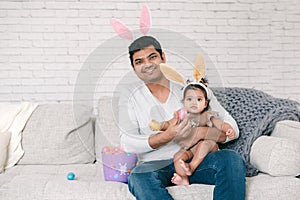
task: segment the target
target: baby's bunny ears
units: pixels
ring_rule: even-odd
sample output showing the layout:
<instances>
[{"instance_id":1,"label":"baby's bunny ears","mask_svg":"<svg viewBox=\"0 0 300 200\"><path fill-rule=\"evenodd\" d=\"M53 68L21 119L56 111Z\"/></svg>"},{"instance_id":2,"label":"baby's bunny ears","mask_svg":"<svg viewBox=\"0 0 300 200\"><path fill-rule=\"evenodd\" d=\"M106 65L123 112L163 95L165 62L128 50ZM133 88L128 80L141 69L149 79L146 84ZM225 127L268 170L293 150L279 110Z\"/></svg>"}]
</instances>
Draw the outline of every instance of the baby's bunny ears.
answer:
<instances>
[{"instance_id":1,"label":"baby's bunny ears","mask_svg":"<svg viewBox=\"0 0 300 200\"><path fill-rule=\"evenodd\" d=\"M200 81L205 75L206 70L203 56L201 54L197 54L199 55L196 55L194 62L194 70L193 75L196 82L200 82Z\"/></svg>"},{"instance_id":2,"label":"baby's bunny ears","mask_svg":"<svg viewBox=\"0 0 300 200\"><path fill-rule=\"evenodd\" d=\"M172 80L179 83L184 86L182 92L183 90L183 97L186 89L190 85L200 85L206 92L208 100L209 99L211 99L212 95L211 91L207 88L207 82L202 79L205 75L206 70L203 57L201 54L198 54L195 58L194 63L194 67L193 71L194 81L187 80L186 83L182 75L175 70L175 69L170 66L169 66L164 63L160 64L160 69L167 79Z\"/></svg>"},{"instance_id":3,"label":"baby's bunny ears","mask_svg":"<svg viewBox=\"0 0 300 200\"><path fill-rule=\"evenodd\" d=\"M197 54L194 61L194 67L193 72L194 82L198 82L198 84L205 75L206 70L203 57L201 54ZM179 73L172 67L164 63L163 63L159 65L162 72L166 77L167 78L176 82L178 82L183 85L186 85L186 82L182 75Z\"/></svg>"},{"instance_id":4,"label":"baby's bunny ears","mask_svg":"<svg viewBox=\"0 0 300 200\"><path fill-rule=\"evenodd\" d=\"M160 68L162 72L167 79L172 80L181 84L184 85L186 84L185 80L182 75L178 72L172 67L164 63L161 63L160 66Z\"/></svg>"},{"instance_id":5,"label":"baby's bunny ears","mask_svg":"<svg viewBox=\"0 0 300 200\"><path fill-rule=\"evenodd\" d=\"M111 18L110 21L111 24L117 34L121 37L128 40L133 40L134 36L133 35L133 31L131 30L124 24L120 21L114 18ZM149 9L145 4L142 8L140 20L140 30L143 35L146 35L148 32L150 28L151 24L151 17Z\"/></svg>"}]
</instances>

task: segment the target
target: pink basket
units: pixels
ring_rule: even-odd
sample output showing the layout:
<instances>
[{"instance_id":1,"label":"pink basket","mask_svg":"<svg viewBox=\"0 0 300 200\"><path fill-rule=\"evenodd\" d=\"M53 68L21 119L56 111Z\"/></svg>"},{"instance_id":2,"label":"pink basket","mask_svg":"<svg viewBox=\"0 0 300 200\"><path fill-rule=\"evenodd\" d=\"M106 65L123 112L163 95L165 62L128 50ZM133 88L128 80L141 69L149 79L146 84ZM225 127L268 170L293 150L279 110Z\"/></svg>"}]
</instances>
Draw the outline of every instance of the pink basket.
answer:
<instances>
[{"instance_id":1,"label":"pink basket","mask_svg":"<svg viewBox=\"0 0 300 200\"><path fill-rule=\"evenodd\" d=\"M136 154L127 152L115 153L114 154L110 153L102 152L102 156L103 168L104 176L106 181L114 181L127 183L128 181L128 177L132 169L135 167L137 162L137 158Z\"/></svg>"}]
</instances>

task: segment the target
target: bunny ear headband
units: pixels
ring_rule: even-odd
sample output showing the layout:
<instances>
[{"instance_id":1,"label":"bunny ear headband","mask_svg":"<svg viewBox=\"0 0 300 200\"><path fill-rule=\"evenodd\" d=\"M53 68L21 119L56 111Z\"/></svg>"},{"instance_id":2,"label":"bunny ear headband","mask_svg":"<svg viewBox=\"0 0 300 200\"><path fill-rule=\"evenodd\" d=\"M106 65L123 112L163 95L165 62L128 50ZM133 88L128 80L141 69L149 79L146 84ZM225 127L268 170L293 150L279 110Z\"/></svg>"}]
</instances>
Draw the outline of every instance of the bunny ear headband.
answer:
<instances>
[{"instance_id":1,"label":"bunny ear headband","mask_svg":"<svg viewBox=\"0 0 300 200\"><path fill-rule=\"evenodd\" d=\"M208 91L207 84L206 84L202 82L201 81L205 74L206 70L203 57L201 54L198 54L195 58L194 62L194 66L193 73L194 81L190 82L189 80L187 81L185 81L185 80L181 74L177 72L174 68L164 63L162 63L160 64L160 68L165 77L169 79L184 85L183 92L186 90L187 86L192 85L199 85L203 88L205 89L208 99L212 98L211 97L211 93L209 89Z\"/></svg>"},{"instance_id":2,"label":"bunny ear headband","mask_svg":"<svg viewBox=\"0 0 300 200\"><path fill-rule=\"evenodd\" d=\"M129 40L133 40L134 38L133 31L128 28L125 24L118 20L114 18L110 18L110 23L114 29L117 34L122 38ZM142 8L140 19L140 30L143 35L146 35L148 32L150 28L151 24L151 17L149 9L145 4Z\"/></svg>"}]
</instances>

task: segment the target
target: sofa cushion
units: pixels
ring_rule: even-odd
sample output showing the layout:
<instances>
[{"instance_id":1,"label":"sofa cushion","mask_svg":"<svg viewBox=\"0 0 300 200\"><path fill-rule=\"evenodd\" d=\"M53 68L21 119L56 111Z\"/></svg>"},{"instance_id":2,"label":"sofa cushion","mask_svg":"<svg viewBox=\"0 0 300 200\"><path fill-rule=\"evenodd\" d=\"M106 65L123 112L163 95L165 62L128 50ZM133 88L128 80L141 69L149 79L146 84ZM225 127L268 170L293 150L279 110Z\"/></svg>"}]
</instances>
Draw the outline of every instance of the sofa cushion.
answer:
<instances>
[{"instance_id":1,"label":"sofa cushion","mask_svg":"<svg viewBox=\"0 0 300 200\"><path fill-rule=\"evenodd\" d=\"M300 122L288 120L284 120L277 123L271 135L275 137L278 137L290 139L299 143L300 143Z\"/></svg>"},{"instance_id":2,"label":"sofa cushion","mask_svg":"<svg viewBox=\"0 0 300 200\"><path fill-rule=\"evenodd\" d=\"M250 160L251 164L261 171L269 174L273 176L295 176L300 173L300 143L295 141L284 138L275 137L269 136L260 136L253 144L251 150L250 156Z\"/></svg>"},{"instance_id":3,"label":"sofa cushion","mask_svg":"<svg viewBox=\"0 0 300 200\"><path fill-rule=\"evenodd\" d=\"M98 161L101 161L102 159L101 151L104 146L116 146L120 144L119 134L118 121L118 106L119 98L117 97L104 96L99 99L98 104L97 111L98 113L96 118L95 131L95 145L96 157Z\"/></svg>"},{"instance_id":4,"label":"sofa cushion","mask_svg":"<svg viewBox=\"0 0 300 200\"><path fill-rule=\"evenodd\" d=\"M246 200L298 200L300 196L300 179L295 178L291 176L280 176L276 177L268 175L268 174L261 173L256 176L251 177L247 177L246 188Z\"/></svg>"},{"instance_id":5,"label":"sofa cushion","mask_svg":"<svg viewBox=\"0 0 300 200\"><path fill-rule=\"evenodd\" d=\"M82 105L62 104L46 104L42 105L39 105L33 113L24 129L23 134L22 144L25 152L24 155L19 162L19 164L60 164L89 163L94 162L95 158L94 151L94 139L91 116L91 109Z\"/></svg>"},{"instance_id":6,"label":"sofa cushion","mask_svg":"<svg viewBox=\"0 0 300 200\"><path fill-rule=\"evenodd\" d=\"M7 131L8 132L0 132L0 173L2 173L4 171L5 163L6 165L8 146L11 136L11 133Z\"/></svg>"}]
</instances>

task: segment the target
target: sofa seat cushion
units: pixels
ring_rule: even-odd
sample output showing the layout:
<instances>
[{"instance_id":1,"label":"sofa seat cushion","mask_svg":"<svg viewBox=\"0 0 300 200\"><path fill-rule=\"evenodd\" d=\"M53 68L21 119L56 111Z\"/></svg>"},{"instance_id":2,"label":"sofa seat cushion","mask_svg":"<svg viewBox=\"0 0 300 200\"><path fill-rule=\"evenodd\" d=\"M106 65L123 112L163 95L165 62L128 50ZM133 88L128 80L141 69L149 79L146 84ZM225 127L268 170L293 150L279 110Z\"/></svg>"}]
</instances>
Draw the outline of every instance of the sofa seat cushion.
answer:
<instances>
[{"instance_id":1,"label":"sofa seat cushion","mask_svg":"<svg viewBox=\"0 0 300 200\"><path fill-rule=\"evenodd\" d=\"M260 173L256 176L252 177L247 177L246 192L246 200L295 200L300 199L300 179L289 176L274 177L267 174Z\"/></svg>"},{"instance_id":2,"label":"sofa seat cushion","mask_svg":"<svg viewBox=\"0 0 300 200\"><path fill-rule=\"evenodd\" d=\"M23 131L22 145L25 152L18 164L68 164L91 163L95 161L94 144L94 136L91 117L91 109L82 105L62 104L45 104L43 105L39 105L33 113L26 125Z\"/></svg>"},{"instance_id":3,"label":"sofa seat cushion","mask_svg":"<svg viewBox=\"0 0 300 200\"><path fill-rule=\"evenodd\" d=\"M172 197L176 197L174 198L180 200L184 199L188 200L193 199L213 199L213 195L214 185L196 184L191 184L193 185L183 186L175 186L167 187L168 192L170 193Z\"/></svg>"},{"instance_id":4,"label":"sofa seat cushion","mask_svg":"<svg viewBox=\"0 0 300 200\"><path fill-rule=\"evenodd\" d=\"M103 177L102 164L75 164L71 165L18 165L8 170L0 176L0 199L11 200L25 200L40 199L55 200L59 199L70 200L78 200L87 199L91 200L124 199L134 199L128 190L127 185L119 182L105 182ZM69 172L73 172L76 176L75 180L70 181L66 179Z\"/></svg>"},{"instance_id":5,"label":"sofa seat cushion","mask_svg":"<svg viewBox=\"0 0 300 200\"><path fill-rule=\"evenodd\" d=\"M116 182L110 182L104 181L102 163L97 163L93 164L54 165L17 165L5 171L5 173L0 174L0 199L11 200L25 200L40 199L55 200L59 199L64 200L80 200L84 199L95 200L105 200L109 199L116 200L122 199L131 200L135 199L128 190L127 184ZM256 176L246 178L247 182L246 199L251 200L280 199L299 199L300 193L298 189L300 186L300 179L288 176L280 177L274 177L264 174L260 174ZM212 199L214 185L193 184L188 186L173 186L167 188L170 194L176 199ZM67 174L74 171L76 179L72 181L67 180Z\"/></svg>"},{"instance_id":6,"label":"sofa seat cushion","mask_svg":"<svg viewBox=\"0 0 300 200\"><path fill-rule=\"evenodd\" d=\"M261 171L269 174L273 176L295 176L300 173L300 143L296 141L284 138L275 137L269 136L261 136L254 142L251 149L250 158L251 164Z\"/></svg>"},{"instance_id":7,"label":"sofa seat cushion","mask_svg":"<svg viewBox=\"0 0 300 200\"><path fill-rule=\"evenodd\" d=\"M131 193L129 192L127 184L119 182L104 181L103 168L102 163L97 163L93 164L84 164L62 165L18 165L8 170L3 174L0 175L0 199L11 200L25 200L40 199L55 200L59 199L70 200L80 200L84 199L95 200L105 200L109 199L116 200L122 199L131 200L135 199ZM208 185L195 184L188 186L180 186L168 187L170 194L177 198L174 199L197 199L201 196L201 199L212 199L212 194L214 186ZM76 176L75 180L71 181L67 180L67 174L72 171Z\"/></svg>"}]
</instances>

